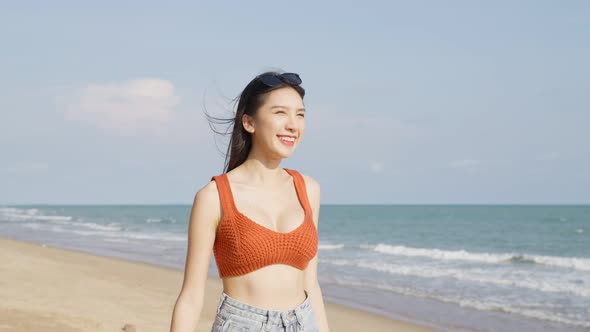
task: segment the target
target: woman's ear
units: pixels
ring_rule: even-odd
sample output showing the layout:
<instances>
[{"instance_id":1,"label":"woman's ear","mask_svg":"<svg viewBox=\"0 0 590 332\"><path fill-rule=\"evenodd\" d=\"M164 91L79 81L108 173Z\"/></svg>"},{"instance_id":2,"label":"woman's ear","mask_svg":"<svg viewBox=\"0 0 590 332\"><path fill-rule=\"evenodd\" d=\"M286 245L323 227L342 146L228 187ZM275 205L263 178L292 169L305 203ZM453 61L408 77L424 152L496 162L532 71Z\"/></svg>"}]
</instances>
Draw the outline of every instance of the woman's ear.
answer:
<instances>
[{"instance_id":1,"label":"woman's ear","mask_svg":"<svg viewBox=\"0 0 590 332\"><path fill-rule=\"evenodd\" d=\"M242 124L245 130L250 133L254 133L255 129L254 124L254 118L246 114L243 114L242 119Z\"/></svg>"}]
</instances>

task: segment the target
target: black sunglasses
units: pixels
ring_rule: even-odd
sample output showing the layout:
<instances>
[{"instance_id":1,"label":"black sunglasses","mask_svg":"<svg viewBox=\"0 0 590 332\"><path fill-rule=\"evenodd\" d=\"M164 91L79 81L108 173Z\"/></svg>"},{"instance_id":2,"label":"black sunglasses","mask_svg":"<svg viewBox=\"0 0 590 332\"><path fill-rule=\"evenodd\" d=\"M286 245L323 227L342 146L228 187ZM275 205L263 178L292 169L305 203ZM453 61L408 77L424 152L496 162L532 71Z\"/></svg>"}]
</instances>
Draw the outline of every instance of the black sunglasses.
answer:
<instances>
[{"instance_id":1,"label":"black sunglasses","mask_svg":"<svg viewBox=\"0 0 590 332\"><path fill-rule=\"evenodd\" d=\"M270 87L274 87L285 83L293 85L298 85L302 83L302 81L298 74L294 73L289 73L275 74L268 73L262 74L256 77L264 84Z\"/></svg>"}]
</instances>

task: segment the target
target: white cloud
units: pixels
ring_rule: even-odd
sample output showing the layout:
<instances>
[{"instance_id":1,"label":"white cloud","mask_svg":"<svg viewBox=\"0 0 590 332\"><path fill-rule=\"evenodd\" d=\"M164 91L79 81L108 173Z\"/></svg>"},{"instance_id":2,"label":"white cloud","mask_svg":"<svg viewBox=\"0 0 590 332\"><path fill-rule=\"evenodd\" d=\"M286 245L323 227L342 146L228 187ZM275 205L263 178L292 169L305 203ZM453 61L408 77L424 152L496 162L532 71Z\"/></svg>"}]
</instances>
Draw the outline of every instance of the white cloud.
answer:
<instances>
[{"instance_id":1,"label":"white cloud","mask_svg":"<svg viewBox=\"0 0 590 332\"><path fill-rule=\"evenodd\" d=\"M381 112L357 113L334 110L329 107L313 107L310 112L317 112L317 114L309 114L309 119L315 123L309 125L328 134L335 133L340 138L346 137L353 139L365 138L369 136L386 138L408 140L424 138L430 134L429 130L422 126L402 120L393 113Z\"/></svg>"},{"instance_id":2,"label":"white cloud","mask_svg":"<svg viewBox=\"0 0 590 332\"><path fill-rule=\"evenodd\" d=\"M80 90L77 96L70 100L65 110L65 116L69 119L93 124L100 128L123 134L159 130L167 126L174 109L178 104L180 100L179 96L175 95L175 87L170 81L154 78L146 78L114 83L106 83L102 84L94 83L89 84Z\"/></svg>"},{"instance_id":3,"label":"white cloud","mask_svg":"<svg viewBox=\"0 0 590 332\"><path fill-rule=\"evenodd\" d=\"M375 173L381 173L384 169L385 166L383 162L378 161L374 161L370 166L371 171Z\"/></svg>"},{"instance_id":4,"label":"white cloud","mask_svg":"<svg viewBox=\"0 0 590 332\"><path fill-rule=\"evenodd\" d=\"M318 143L310 148L320 155L325 155L326 150L330 151L331 157L339 162L345 160L347 164L358 163L359 167L369 167L379 171L385 164L395 164L394 160L402 158L402 150L416 143L428 139L431 135L430 129L420 124L403 120L391 112L379 113L375 112L371 113L338 111L321 105L305 105L310 109L306 117L306 135L309 135L309 140ZM382 163L383 165L371 165L375 162ZM376 160L374 156L378 156Z\"/></svg>"}]
</instances>

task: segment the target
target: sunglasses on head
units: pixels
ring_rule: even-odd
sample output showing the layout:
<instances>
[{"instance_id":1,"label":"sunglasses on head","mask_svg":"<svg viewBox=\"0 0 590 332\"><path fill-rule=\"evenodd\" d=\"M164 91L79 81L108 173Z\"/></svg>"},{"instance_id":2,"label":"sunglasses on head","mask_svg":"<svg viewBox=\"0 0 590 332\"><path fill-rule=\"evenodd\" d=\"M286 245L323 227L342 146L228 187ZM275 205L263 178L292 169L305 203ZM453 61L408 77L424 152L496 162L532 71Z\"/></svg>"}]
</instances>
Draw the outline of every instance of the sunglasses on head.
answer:
<instances>
[{"instance_id":1,"label":"sunglasses on head","mask_svg":"<svg viewBox=\"0 0 590 332\"><path fill-rule=\"evenodd\" d=\"M298 85L302 83L302 81L298 74L294 73L287 73L277 74L268 73L262 74L256 77L264 84L270 87L274 87L285 83L293 85Z\"/></svg>"}]
</instances>

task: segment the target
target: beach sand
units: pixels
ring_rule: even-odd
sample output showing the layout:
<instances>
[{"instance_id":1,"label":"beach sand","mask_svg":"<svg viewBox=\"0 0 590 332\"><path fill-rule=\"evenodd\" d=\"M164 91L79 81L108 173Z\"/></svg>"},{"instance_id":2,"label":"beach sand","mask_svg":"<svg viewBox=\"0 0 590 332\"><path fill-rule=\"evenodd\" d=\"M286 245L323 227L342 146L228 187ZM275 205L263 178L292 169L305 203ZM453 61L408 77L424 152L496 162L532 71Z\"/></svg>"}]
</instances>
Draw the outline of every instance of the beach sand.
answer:
<instances>
[{"instance_id":1,"label":"beach sand","mask_svg":"<svg viewBox=\"0 0 590 332\"><path fill-rule=\"evenodd\" d=\"M173 308L182 284L183 272L175 269L72 251L31 243L0 238L0 331L42 331L46 332L95 331L120 331L126 323L133 324L138 332L159 331L168 331ZM428 328L390 319L326 301L327 314L332 332L361 331L435 331ZM205 293L205 305L196 331L210 331L222 287L220 279L211 277L208 281Z\"/></svg>"}]
</instances>

